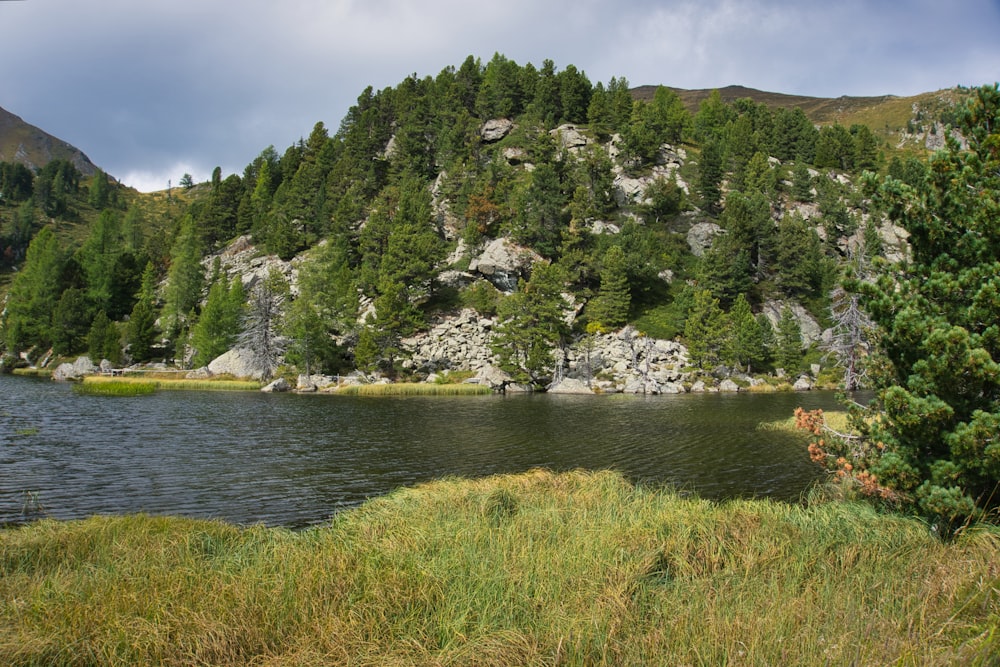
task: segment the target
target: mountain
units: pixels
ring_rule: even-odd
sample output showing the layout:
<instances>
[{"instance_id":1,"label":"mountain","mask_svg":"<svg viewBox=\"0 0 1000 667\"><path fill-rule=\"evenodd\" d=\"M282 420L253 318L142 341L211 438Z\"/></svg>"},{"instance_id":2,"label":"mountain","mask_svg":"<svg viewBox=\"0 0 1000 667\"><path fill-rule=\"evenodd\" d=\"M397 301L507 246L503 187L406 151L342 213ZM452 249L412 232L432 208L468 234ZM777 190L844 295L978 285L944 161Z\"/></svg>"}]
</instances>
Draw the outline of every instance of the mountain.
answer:
<instances>
[{"instance_id":1,"label":"mountain","mask_svg":"<svg viewBox=\"0 0 1000 667\"><path fill-rule=\"evenodd\" d=\"M16 115L0 107L0 162L14 162L21 163L32 169L42 168L53 159L64 159L74 164L84 177L92 176L98 169L82 151L68 143L26 122Z\"/></svg>"}]
</instances>

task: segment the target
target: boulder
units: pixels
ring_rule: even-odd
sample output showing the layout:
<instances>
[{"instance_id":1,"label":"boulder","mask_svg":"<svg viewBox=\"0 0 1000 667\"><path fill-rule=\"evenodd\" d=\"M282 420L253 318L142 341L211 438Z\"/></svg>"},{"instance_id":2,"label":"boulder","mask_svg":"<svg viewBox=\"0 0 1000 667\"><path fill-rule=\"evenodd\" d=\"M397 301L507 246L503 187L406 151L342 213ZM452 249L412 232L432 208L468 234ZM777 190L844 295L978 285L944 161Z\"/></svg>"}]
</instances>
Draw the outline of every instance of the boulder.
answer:
<instances>
[{"instance_id":1,"label":"boulder","mask_svg":"<svg viewBox=\"0 0 1000 667\"><path fill-rule=\"evenodd\" d=\"M739 392L741 389L739 385L731 379L728 378L721 381L718 386L718 390L721 392Z\"/></svg>"},{"instance_id":2,"label":"boulder","mask_svg":"<svg viewBox=\"0 0 1000 667\"><path fill-rule=\"evenodd\" d=\"M518 279L528 275L533 264L541 259L540 255L530 249L519 246L505 238L497 238L487 244L480 255L472 259L469 266L469 271L480 274L502 291L509 293L514 291L517 286Z\"/></svg>"},{"instance_id":3,"label":"boulder","mask_svg":"<svg viewBox=\"0 0 1000 667\"><path fill-rule=\"evenodd\" d=\"M494 143L506 137L514 127L513 121L505 118L488 120L480 127L480 137L484 143Z\"/></svg>"},{"instance_id":4,"label":"boulder","mask_svg":"<svg viewBox=\"0 0 1000 667\"><path fill-rule=\"evenodd\" d=\"M793 388L794 391L807 391L812 389L814 385L812 379L807 376L803 375L794 383Z\"/></svg>"},{"instance_id":5,"label":"boulder","mask_svg":"<svg viewBox=\"0 0 1000 667\"><path fill-rule=\"evenodd\" d=\"M564 124L551 131L550 134L558 140L562 148L569 150L579 149L585 147L588 143L588 139L579 131L577 127L571 124Z\"/></svg>"},{"instance_id":6,"label":"boulder","mask_svg":"<svg viewBox=\"0 0 1000 667\"><path fill-rule=\"evenodd\" d=\"M95 373L99 370L88 357L82 356L72 363L61 363L55 370L52 375L52 379L58 381L68 381L77 380L87 375L91 375Z\"/></svg>"},{"instance_id":7,"label":"boulder","mask_svg":"<svg viewBox=\"0 0 1000 667\"><path fill-rule=\"evenodd\" d=\"M691 226L688 232L686 239L692 254L699 257L704 256L705 251L711 247L714 237L724 232L722 227L715 223L709 222L700 222Z\"/></svg>"},{"instance_id":8,"label":"boulder","mask_svg":"<svg viewBox=\"0 0 1000 667\"><path fill-rule=\"evenodd\" d=\"M289 383L283 378L278 378L259 390L262 392L269 393L278 393L290 391L291 387Z\"/></svg>"},{"instance_id":9,"label":"boulder","mask_svg":"<svg viewBox=\"0 0 1000 667\"><path fill-rule=\"evenodd\" d=\"M202 380L211 378L213 374L207 367L200 367L202 368L195 369L185 374L185 379Z\"/></svg>"},{"instance_id":10,"label":"boulder","mask_svg":"<svg viewBox=\"0 0 1000 667\"><path fill-rule=\"evenodd\" d=\"M208 369L212 374L221 375L230 375L237 378L248 378L256 380L262 380L268 375L270 371L259 357L247 348L234 348L221 355L209 363Z\"/></svg>"},{"instance_id":11,"label":"boulder","mask_svg":"<svg viewBox=\"0 0 1000 667\"><path fill-rule=\"evenodd\" d=\"M571 378L565 378L558 382L549 386L546 393L554 394L593 394L593 391L582 380Z\"/></svg>"}]
</instances>

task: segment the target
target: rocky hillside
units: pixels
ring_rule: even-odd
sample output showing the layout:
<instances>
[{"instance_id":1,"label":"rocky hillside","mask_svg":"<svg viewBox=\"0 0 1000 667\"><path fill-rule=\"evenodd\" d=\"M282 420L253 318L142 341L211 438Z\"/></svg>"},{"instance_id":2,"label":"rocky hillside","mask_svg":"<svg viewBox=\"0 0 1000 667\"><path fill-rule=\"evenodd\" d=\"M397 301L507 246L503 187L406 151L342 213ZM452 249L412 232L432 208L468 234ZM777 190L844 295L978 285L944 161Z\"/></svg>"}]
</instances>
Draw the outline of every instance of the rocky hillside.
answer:
<instances>
[{"instance_id":1,"label":"rocky hillside","mask_svg":"<svg viewBox=\"0 0 1000 667\"><path fill-rule=\"evenodd\" d=\"M3 327L6 350L29 360L51 346L58 355L84 350L126 363L168 358L183 366L205 367L235 348L254 349L253 375L266 376L284 369L344 374L355 369L392 378L424 379L446 372L490 376L499 368L517 385L545 387L568 379L607 391L668 392L718 384L727 376L735 386L816 376L830 345L837 340L838 285L845 274L865 275L873 263L904 257L907 238L867 199L863 173L884 173L914 185L926 178L925 149L955 114L948 93L921 99L807 100L735 88L711 92L631 89L623 78L593 85L576 67L521 66L498 54L488 64L471 58L432 77L409 77L394 88L364 91L332 136L322 123L282 153L269 146L239 173L156 199L156 207L119 199L122 208L101 215L78 245L66 249L53 227L12 283ZM877 128L854 120L864 114L906 106L906 116L893 126L880 111ZM818 115L839 108L842 120L818 124L802 107ZM88 185L88 201L98 202L102 183ZM904 140L884 134L891 126Z\"/></svg>"},{"instance_id":2,"label":"rocky hillside","mask_svg":"<svg viewBox=\"0 0 1000 667\"><path fill-rule=\"evenodd\" d=\"M60 159L70 161L84 177L91 177L98 169L82 151L66 142L53 136L0 107L0 162L20 163L33 170L41 168L53 160Z\"/></svg>"}]
</instances>

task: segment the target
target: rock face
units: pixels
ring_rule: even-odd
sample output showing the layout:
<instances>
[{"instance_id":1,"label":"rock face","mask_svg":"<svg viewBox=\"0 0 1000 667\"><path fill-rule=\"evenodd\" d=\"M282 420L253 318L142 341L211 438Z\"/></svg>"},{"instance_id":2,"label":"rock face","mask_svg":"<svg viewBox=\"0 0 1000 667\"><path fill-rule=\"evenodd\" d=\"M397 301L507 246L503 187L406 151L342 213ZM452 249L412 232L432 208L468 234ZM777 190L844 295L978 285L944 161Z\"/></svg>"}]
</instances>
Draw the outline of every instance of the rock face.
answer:
<instances>
[{"instance_id":1,"label":"rock face","mask_svg":"<svg viewBox=\"0 0 1000 667\"><path fill-rule=\"evenodd\" d=\"M263 363L251 350L244 348L235 348L221 355L208 364L208 370L215 375L227 374L239 378L249 378L255 380L263 380L268 372Z\"/></svg>"},{"instance_id":2,"label":"rock face","mask_svg":"<svg viewBox=\"0 0 1000 667\"><path fill-rule=\"evenodd\" d=\"M711 246L714 238L719 234L723 233L723 229L718 224L710 222L700 222L692 225L687 234L686 240L691 251L696 257L702 257Z\"/></svg>"},{"instance_id":3,"label":"rock face","mask_svg":"<svg viewBox=\"0 0 1000 667\"><path fill-rule=\"evenodd\" d=\"M421 335L403 340L402 344L405 349L411 352L410 367L434 371L447 369L480 370L490 365L495 359L490 345L492 338L495 321L489 318L481 318L473 309L464 309L456 316L444 319L429 331Z\"/></svg>"},{"instance_id":4,"label":"rock face","mask_svg":"<svg viewBox=\"0 0 1000 667\"><path fill-rule=\"evenodd\" d=\"M58 381L67 381L76 380L88 375L94 374L99 370L88 357L82 356L72 363L64 363L59 365L52 374L52 379Z\"/></svg>"},{"instance_id":5,"label":"rock face","mask_svg":"<svg viewBox=\"0 0 1000 667\"><path fill-rule=\"evenodd\" d=\"M573 378L565 378L557 383L552 385L547 389L547 393L556 394L576 394L585 395L594 393L587 385L586 383L581 380Z\"/></svg>"},{"instance_id":6,"label":"rock face","mask_svg":"<svg viewBox=\"0 0 1000 667\"><path fill-rule=\"evenodd\" d=\"M802 342L804 349L813 343L822 341L823 331L818 323L801 304L794 301L784 301L769 300L763 304L762 311L776 330L781 317L782 310L788 305L799 324L802 336Z\"/></svg>"},{"instance_id":7,"label":"rock face","mask_svg":"<svg viewBox=\"0 0 1000 667\"><path fill-rule=\"evenodd\" d=\"M519 277L528 277L532 265L541 259L540 255L529 249L517 245L505 238L497 238L487 243L481 254L471 260L469 267L470 272L479 274L489 281L500 290L509 293L515 291Z\"/></svg>"},{"instance_id":8,"label":"rock face","mask_svg":"<svg viewBox=\"0 0 1000 667\"><path fill-rule=\"evenodd\" d=\"M484 143L494 143L506 137L514 127L514 123L509 119L503 118L501 119L492 119L484 122L480 129L480 137Z\"/></svg>"}]
</instances>

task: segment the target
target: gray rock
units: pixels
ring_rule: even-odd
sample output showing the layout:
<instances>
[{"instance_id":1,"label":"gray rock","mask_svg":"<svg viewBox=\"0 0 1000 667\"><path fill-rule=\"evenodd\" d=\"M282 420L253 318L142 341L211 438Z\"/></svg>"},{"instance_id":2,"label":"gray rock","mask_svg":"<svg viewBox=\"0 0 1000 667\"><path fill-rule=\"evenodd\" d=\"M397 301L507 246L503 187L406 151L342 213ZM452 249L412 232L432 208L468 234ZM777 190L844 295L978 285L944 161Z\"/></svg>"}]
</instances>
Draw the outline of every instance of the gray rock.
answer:
<instances>
[{"instance_id":1,"label":"gray rock","mask_svg":"<svg viewBox=\"0 0 1000 667\"><path fill-rule=\"evenodd\" d=\"M72 363L64 363L59 365L52 374L52 379L56 381L68 381L77 380L87 375L96 374L99 370L88 357L82 356Z\"/></svg>"},{"instance_id":2,"label":"gray rock","mask_svg":"<svg viewBox=\"0 0 1000 667\"><path fill-rule=\"evenodd\" d=\"M593 394L592 389L587 386L582 380L571 378L564 378L564 379L548 388L546 393L557 394Z\"/></svg>"},{"instance_id":3,"label":"gray rock","mask_svg":"<svg viewBox=\"0 0 1000 667\"><path fill-rule=\"evenodd\" d=\"M499 141L508 135L515 125L510 119L501 118L488 120L480 127L480 136L483 142L488 143L493 143Z\"/></svg>"},{"instance_id":4,"label":"gray rock","mask_svg":"<svg viewBox=\"0 0 1000 667\"><path fill-rule=\"evenodd\" d=\"M741 389L739 385L732 380L727 378L721 381L718 386L718 390L721 392L739 392Z\"/></svg>"},{"instance_id":5,"label":"gray rock","mask_svg":"<svg viewBox=\"0 0 1000 667\"><path fill-rule=\"evenodd\" d=\"M261 392L270 393L278 393L290 391L291 387L289 383L283 378L278 378L267 385L260 390Z\"/></svg>"},{"instance_id":6,"label":"gray rock","mask_svg":"<svg viewBox=\"0 0 1000 667\"><path fill-rule=\"evenodd\" d=\"M800 376L793 386L793 390L798 391L807 391L811 390L814 386L812 379L807 376Z\"/></svg>"},{"instance_id":7,"label":"gray rock","mask_svg":"<svg viewBox=\"0 0 1000 667\"><path fill-rule=\"evenodd\" d=\"M261 381L269 372L265 365L251 350L244 348L236 348L226 352L209 363L208 370L212 373L218 375L230 375L237 378L248 378Z\"/></svg>"},{"instance_id":8,"label":"gray rock","mask_svg":"<svg viewBox=\"0 0 1000 667\"><path fill-rule=\"evenodd\" d=\"M469 266L469 272L478 273L495 285L499 289L508 293L513 292L517 286L518 278L529 276L532 265L536 262L542 260L540 256L532 250L517 245L505 238L497 238L487 244L480 255L472 259Z\"/></svg>"},{"instance_id":9,"label":"gray rock","mask_svg":"<svg viewBox=\"0 0 1000 667\"><path fill-rule=\"evenodd\" d=\"M715 223L709 222L700 222L691 226L688 232L686 239L691 251L695 256L702 257L711 246L715 236L723 233L722 227Z\"/></svg>"},{"instance_id":10,"label":"gray rock","mask_svg":"<svg viewBox=\"0 0 1000 667\"><path fill-rule=\"evenodd\" d=\"M549 133L557 138L563 148L569 150L579 149L585 147L588 143L588 139L578 130L576 126L569 124L565 124L556 128Z\"/></svg>"},{"instance_id":11,"label":"gray rock","mask_svg":"<svg viewBox=\"0 0 1000 667\"><path fill-rule=\"evenodd\" d=\"M185 374L185 379L193 379L202 380L211 378L213 374L207 367L200 367L202 368L195 369Z\"/></svg>"}]
</instances>

